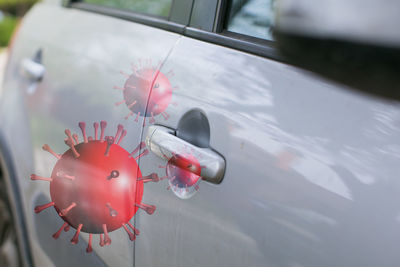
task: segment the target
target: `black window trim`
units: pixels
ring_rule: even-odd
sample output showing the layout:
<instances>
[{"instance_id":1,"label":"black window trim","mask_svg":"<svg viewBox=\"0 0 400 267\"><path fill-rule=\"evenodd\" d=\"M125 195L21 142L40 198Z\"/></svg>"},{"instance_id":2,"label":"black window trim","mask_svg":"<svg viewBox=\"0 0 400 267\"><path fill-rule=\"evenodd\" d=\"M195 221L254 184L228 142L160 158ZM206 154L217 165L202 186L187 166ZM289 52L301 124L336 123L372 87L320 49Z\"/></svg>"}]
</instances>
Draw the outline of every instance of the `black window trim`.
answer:
<instances>
[{"instance_id":1,"label":"black window trim","mask_svg":"<svg viewBox=\"0 0 400 267\"><path fill-rule=\"evenodd\" d=\"M285 62L278 53L274 45L274 42L241 34L230 32L225 29L226 9L228 0L209 0L215 1L216 9L214 16L212 29L209 31L201 29L201 25L191 26L194 11L193 7L196 1L203 1L201 0L173 0L169 18L163 18L146 14L138 13L131 11L123 10L110 7L86 3L76 0L69 0L64 6L101 14L110 16L158 28L211 43L231 48L259 56L282 62ZM180 14L181 18L171 17L174 12L173 8L184 1L189 3L189 9L184 14ZM187 21L187 24L178 23L173 20ZM205 12L204 9L197 12ZM198 13L197 16L203 15Z\"/></svg>"},{"instance_id":2,"label":"black window trim","mask_svg":"<svg viewBox=\"0 0 400 267\"><path fill-rule=\"evenodd\" d=\"M110 7L92 4L81 2L72 2L67 6L69 7L105 15L139 23L150 26L177 33L183 34L185 26L163 18L140 13L133 12Z\"/></svg>"}]
</instances>

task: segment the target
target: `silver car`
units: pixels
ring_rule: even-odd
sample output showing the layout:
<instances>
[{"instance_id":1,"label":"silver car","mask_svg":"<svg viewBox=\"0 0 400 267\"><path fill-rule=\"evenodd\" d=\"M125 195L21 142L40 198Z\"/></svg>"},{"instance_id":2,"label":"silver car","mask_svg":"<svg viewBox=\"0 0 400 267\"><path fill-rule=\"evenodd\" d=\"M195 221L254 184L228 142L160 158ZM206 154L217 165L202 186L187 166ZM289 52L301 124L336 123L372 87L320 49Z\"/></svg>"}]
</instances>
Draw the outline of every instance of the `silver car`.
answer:
<instances>
[{"instance_id":1,"label":"silver car","mask_svg":"<svg viewBox=\"0 0 400 267\"><path fill-rule=\"evenodd\" d=\"M272 32L277 3L269 0L131 0L90 0L74 1L44 0L32 8L22 21L9 51L8 63L0 91L0 144L1 174L0 229L1 261L4 266L230 266L317 266L400 266L400 164L400 108L397 102L362 93L288 64L277 52Z\"/></svg>"}]
</instances>

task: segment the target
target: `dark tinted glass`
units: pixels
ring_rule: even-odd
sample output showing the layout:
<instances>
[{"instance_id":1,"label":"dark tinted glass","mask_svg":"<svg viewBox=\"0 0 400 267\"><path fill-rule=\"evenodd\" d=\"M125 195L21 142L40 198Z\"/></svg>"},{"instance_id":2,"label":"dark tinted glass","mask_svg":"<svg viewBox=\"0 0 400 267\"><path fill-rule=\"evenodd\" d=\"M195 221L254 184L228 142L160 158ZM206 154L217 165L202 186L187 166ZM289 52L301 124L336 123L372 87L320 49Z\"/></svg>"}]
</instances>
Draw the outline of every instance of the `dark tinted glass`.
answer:
<instances>
[{"instance_id":1,"label":"dark tinted glass","mask_svg":"<svg viewBox=\"0 0 400 267\"><path fill-rule=\"evenodd\" d=\"M274 19L273 12L275 4L275 0L231 0L230 5L228 17L227 30L233 32L269 40L273 40L272 39L271 31Z\"/></svg>"},{"instance_id":2,"label":"dark tinted glass","mask_svg":"<svg viewBox=\"0 0 400 267\"><path fill-rule=\"evenodd\" d=\"M96 4L126 10L157 16L168 17L169 15L172 3L173 0L83 0L84 2L92 4Z\"/></svg>"}]
</instances>

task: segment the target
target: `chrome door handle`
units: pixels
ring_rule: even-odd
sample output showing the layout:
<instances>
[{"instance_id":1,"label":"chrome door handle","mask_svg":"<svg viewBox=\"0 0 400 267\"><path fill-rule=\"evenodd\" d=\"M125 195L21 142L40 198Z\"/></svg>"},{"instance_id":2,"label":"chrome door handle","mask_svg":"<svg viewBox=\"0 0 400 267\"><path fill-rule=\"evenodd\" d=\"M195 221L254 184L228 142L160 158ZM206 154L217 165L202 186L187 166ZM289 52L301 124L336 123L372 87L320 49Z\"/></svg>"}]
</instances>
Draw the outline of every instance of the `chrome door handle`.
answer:
<instances>
[{"instance_id":1,"label":"chrome door handle","mask_svg":"<svg viewBox=\"0 0 400 267\"><path fill-rule=\"evenodd\" d=\"M35 82L39 82L43 77L45 73L45 67L41 64L37 62L32 59L27 59L22 60L21 67L21 74L27 78L31 81Z\"/></svg>"},{"instance_id":2,"label":"chrome door handle","mask_svg":"<svg viewBox=\"0 0 400 267\"><path fill-rule=\"evenodd\" d=\"M147 146L151 152L164 159L169 160L176 155L179 155L183 157L188 153L196 159L201 167L201 171L200 176L205 180L212 183L217 184L221 183L225 170L225 159L215 151L209 148L200 148L189 143L175 136L175 131L171 129L161 126L155 126L153 125L148 128L146 139Z\"/></svg>"}]
</instances>

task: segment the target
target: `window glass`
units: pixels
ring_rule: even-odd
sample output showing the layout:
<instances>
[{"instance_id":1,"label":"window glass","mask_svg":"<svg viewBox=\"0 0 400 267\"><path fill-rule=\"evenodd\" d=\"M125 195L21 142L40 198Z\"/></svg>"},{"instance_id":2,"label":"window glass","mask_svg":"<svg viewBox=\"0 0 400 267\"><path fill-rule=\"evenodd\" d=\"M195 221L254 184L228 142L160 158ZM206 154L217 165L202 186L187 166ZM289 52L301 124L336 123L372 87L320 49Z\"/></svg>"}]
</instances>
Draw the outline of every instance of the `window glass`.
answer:
<instances>
[{"instance_id":1,"label":"window glass","mask_svg":"<svg viewBox=\"0 0 400 267\"><path fill-rule=\"evenodd\" d=\"M230 0L230 8L228 16L227 30L233 32L269 40L273 40L272 39L271 31L274 19L273 12L275 4L275 0Z\"/></svg>"},{"instance_id":2,"label":"window glass","mask_svg":"<svg viewBox=\"0 0 400 267\"><path fill-rule=\"evenodd\" d=\"M87 3L95 4L112 7L120 9L129 10L140 13L143 13L156 16L167 17L169 16L170 11L173 0L82 0Z\"/></svg>"}]
</instances>

